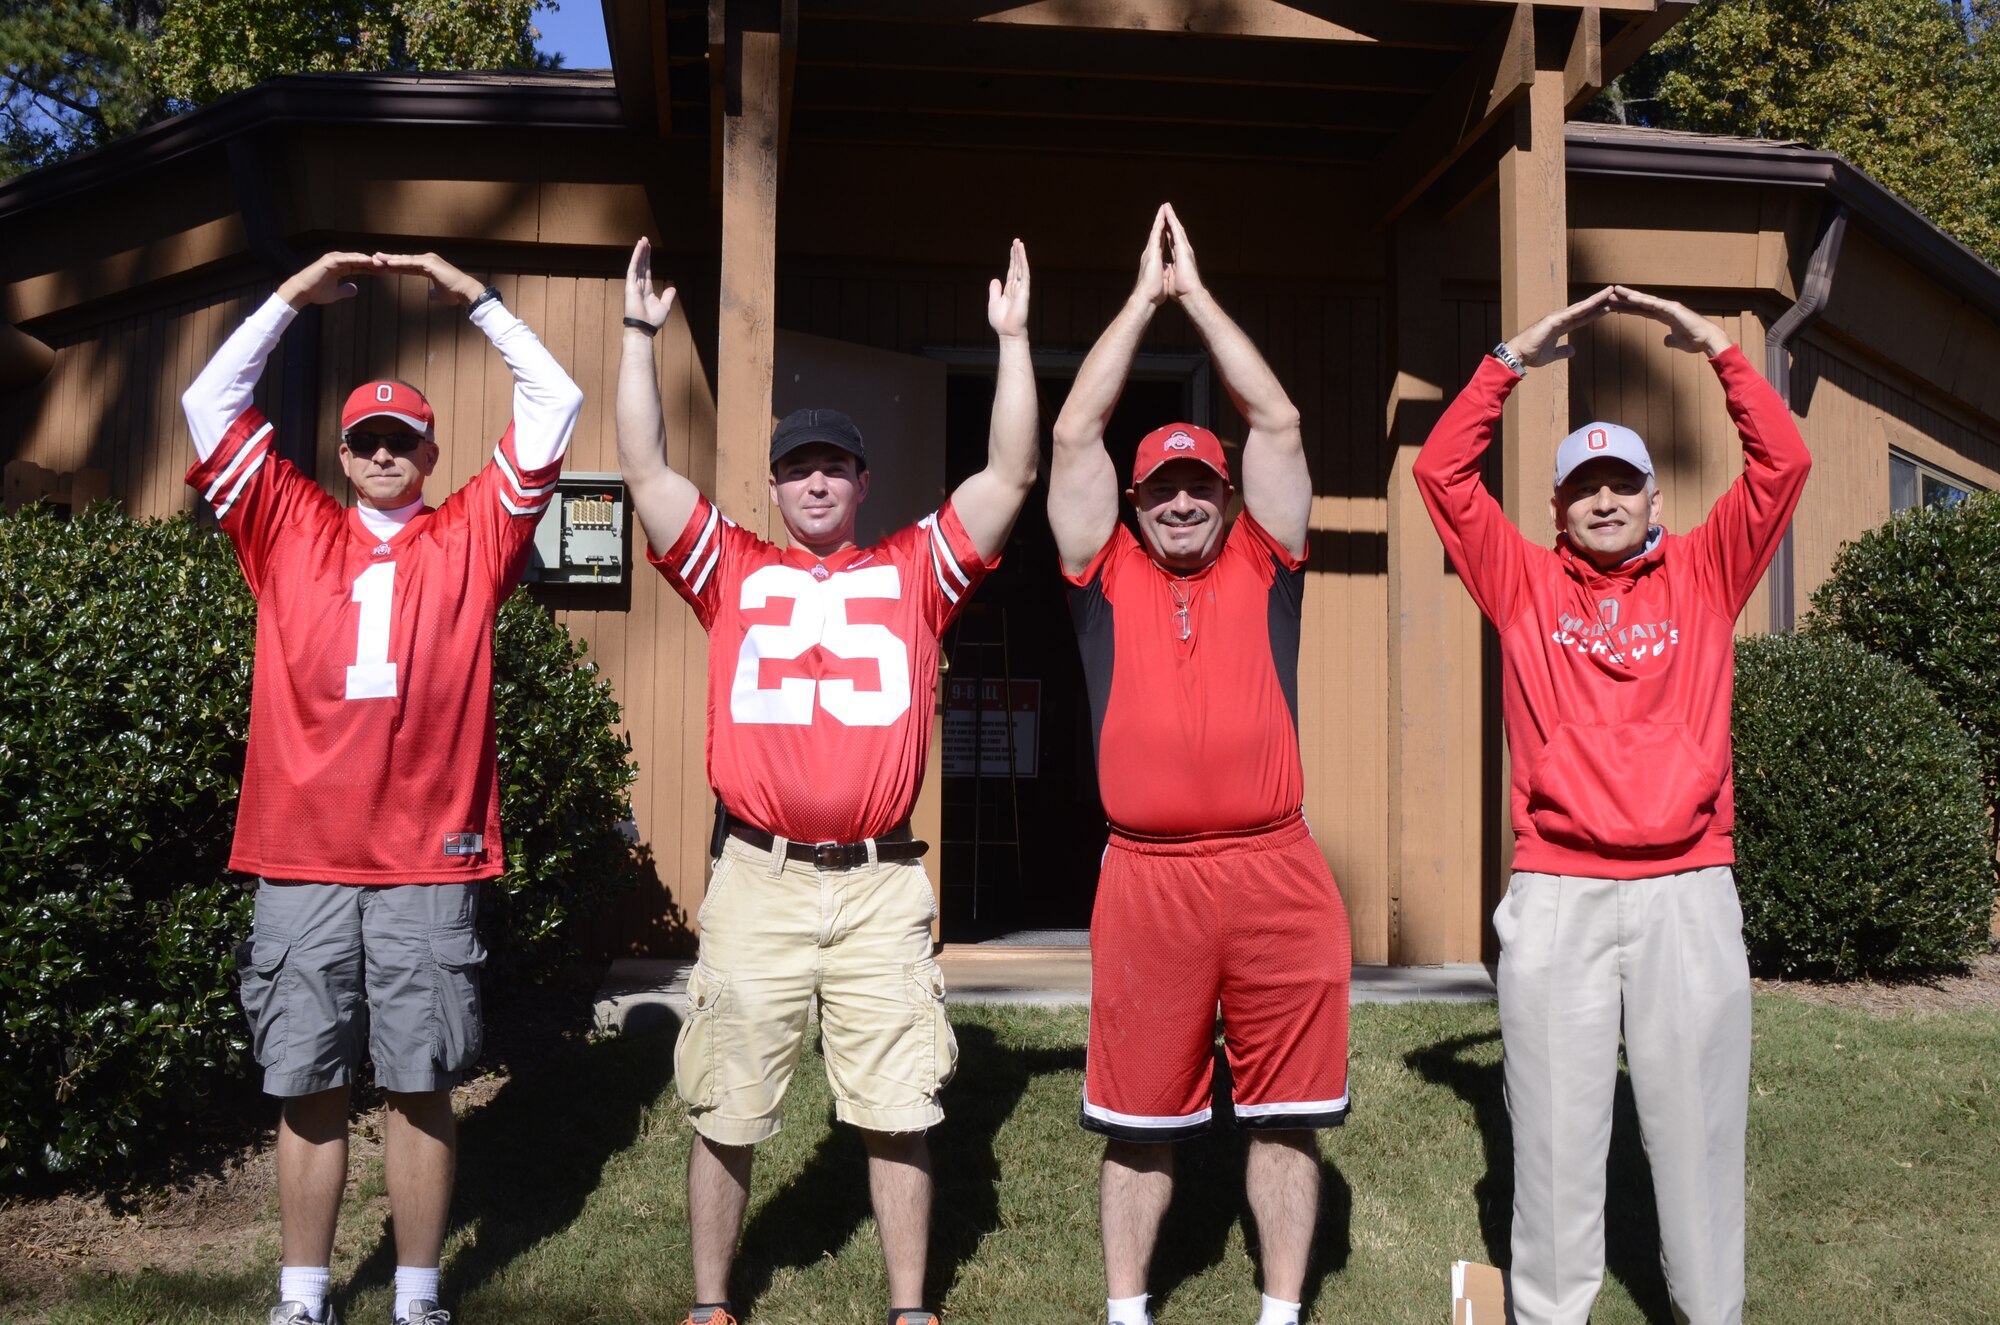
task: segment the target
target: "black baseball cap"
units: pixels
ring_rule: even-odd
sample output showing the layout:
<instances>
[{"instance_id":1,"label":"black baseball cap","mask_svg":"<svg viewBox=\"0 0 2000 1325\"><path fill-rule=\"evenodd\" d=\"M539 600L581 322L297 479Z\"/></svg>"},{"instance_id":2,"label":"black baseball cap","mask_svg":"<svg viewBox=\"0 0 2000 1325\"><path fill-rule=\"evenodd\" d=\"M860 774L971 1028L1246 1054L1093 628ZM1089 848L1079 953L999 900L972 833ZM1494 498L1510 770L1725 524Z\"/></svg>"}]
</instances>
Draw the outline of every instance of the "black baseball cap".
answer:
<instances>
[{"instance_id":1,"label":"black baseball cap","mask_svg":"<svg viewBox=\"0 0 2000 1325\"><path fill-rule=\"evenodd\" d=\"M789 414L777 424L771 439L770 462L774 467L781 457L803 446L819 443L830 445L854 456L860 469L866 469L866 460L861 433L850 417L840 411L829 409L801 409Z\"/></svg>"}]
</instances>

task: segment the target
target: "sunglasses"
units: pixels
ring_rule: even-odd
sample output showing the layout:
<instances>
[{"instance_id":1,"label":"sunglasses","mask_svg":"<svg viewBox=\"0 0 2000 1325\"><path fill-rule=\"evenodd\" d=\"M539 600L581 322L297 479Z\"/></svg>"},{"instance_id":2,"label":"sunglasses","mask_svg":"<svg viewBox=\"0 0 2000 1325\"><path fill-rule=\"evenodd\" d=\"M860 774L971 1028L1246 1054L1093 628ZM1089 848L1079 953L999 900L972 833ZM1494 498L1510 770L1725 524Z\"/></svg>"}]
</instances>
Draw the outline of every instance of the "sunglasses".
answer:
<instances>
[{"instance_id":1,"label":"sunglasses","mask_svg":"<svg viewBox=\"0 0 2000 1325\"><path fill-rule=\"evenodd\" d=\"M386 449L396 456L414 454L425 439L420 435L405 431L389 433L375 433L353 432L343 434L343 441L352 455L371 458L379 449Z\"/></svg>"}]
</instances>

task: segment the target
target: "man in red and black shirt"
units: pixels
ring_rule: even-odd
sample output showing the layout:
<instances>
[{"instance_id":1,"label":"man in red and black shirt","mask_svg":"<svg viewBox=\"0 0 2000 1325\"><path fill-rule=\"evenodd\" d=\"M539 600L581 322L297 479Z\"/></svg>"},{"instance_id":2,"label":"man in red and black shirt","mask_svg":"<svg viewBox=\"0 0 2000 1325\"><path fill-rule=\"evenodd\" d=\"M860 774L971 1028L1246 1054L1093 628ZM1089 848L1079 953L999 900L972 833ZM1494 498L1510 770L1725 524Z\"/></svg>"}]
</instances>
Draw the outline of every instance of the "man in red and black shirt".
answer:
<instances>
[{"instance_id":1,"label":"man in red and black shirt","mask_svg":"<svg viewBox=\"0 0 2000 1325\"><path fill-rule=\"evenodd\" d=\"M238 953L242 995L267 1093L281 1097L277 1168L283 1245L277 1325L331 1320L328 1266L347 1163L348 1095L365 1041L389 1106L384 1158L398 1260L393 1319L413 1325L442 1325L436 1285L456 1154L450 1087L480 1053L478 886L503 872L492 686L493 620L518 580L581 406L581 392L499 295L437 256L331 253L292 277L228 339L182 397L198 460L186 477L215 511L258 605L248 749L230 866L260 876L253 935ZM348 509L276 454L273 427L251 401L268 356L299 309L353 296L355 275L426 276L435 298L467 306L514 376L511 418L485 468L436 508L424 503L423 485L439 458L432 407L416 387L386 378L356 387L342 408L340 461L358 500Z\"/></svg>"},{"instance_id":2,"label":"man in red and black shirt","mask_svg":"<svg viewBox=\"0 0 2000 1325\"><path fill-rule=\"evenodd\" d=\"M1157 212L1131 297L1087 356L1055 427L1049 510L1087 676L1102 800L1112 827L1093 912L1091 1020L1082 1126L1107 1136L1101 1179L1103 1241L1113 1325L1143 1325L1150 1255L1171 1194L1174 1142L1209 1129L1214 1020L1220 1002L1237 1125L1251 1132L1247 1186L1259 1234L1265 1292L1260 1325L1294 1325L1298 1315L1321 1178L1315 1130L1341 1124L1348 1110L1346 1047L1351 958L1348 922L1335 882L1302 817L1303 775L1297 733L1297 661L1311 488L1298 412L1254 346L1203 287L1186 233L1169 205ZM1225 454L1213 433L1194 424L1168 424L1141 440L1127 497L1137 512L1138 538L1119 522L1120 483L1102 438L1147 326L1168 299L1187 313L1249 430L1242 453L1244 514L1224 528L1232 488Z\"/></svg>"},{"instance_id":3,"label":"man in red and black shirt","mask_svg":"<svg viewBox=\"0 0 2000 1325\"><path fill-rule=\"evenodd\" d=\"M1666 1278L1678 1317L1695 1325L1738 1325L1744 1304L1744 1156L1751 1035L1750 984L1734 877L1731 729L1734 623L1775 553L1812 463L1786 405L1716 325L1674 301L1612 286L1500 343L1436 424L1413 475L1460 580L1498 632L1512 785L1513 874L1494 921L1502 946L1497 985L1515 1163L1509 1315L1526 1325L1585 1325L1603 1277L1606 1164L1621 1037L1654 1182ZM1638 433L1609 422L1586 423L1558 445L1550 512L1558 533L1553 549L1527 540L1481 482L1481 463L1510 392L1529 370L1572 355L1562 337L1612 312L1641 315L1668 327L1667 346L1707 356L1743 442L1743 473L1687 535L1666 532L1654 462Z\"/></svg>"},{"instance_id":4,"label":"man in red and black shirt","mask_svg":"<svg viewBox=\"0 0 2000 1325\"><path fill-rule=\"evenodd\" d=\"M870 483L863 434L844 413L802 409L782 420L770 438L770 496L789 537L782 549L737 526L668 463L651 337L667 318L674 292L653 292L648 241L639 240L630 263L617 406L620 460L657 569L692 608L709 637L707 768L727 829L700 911L700 958L689 980L690 1011L675 1048L676 1084L695 1127L687 1179L696 1325L732 1325L727 1282L746 1204L754 1146L780 1131L783 1101L815 995L836 1117L862 1131L890 1292L889 1325L935 1322L921 1307L932 1188L925 1131L943 1119L937 1096L957 1057L930 937L935 898L907 823L923 776L939 662L939 637L996 561L1035 478L1037 413L1026 329L1029 275L1024 247L1015 240L1006 279L990 282L988 317L1000 344L987 467L964 480L940 509L871 547L855 546L855 520ZM723 437L723 447L762 443Z\"/></svg>"}]
</instances>

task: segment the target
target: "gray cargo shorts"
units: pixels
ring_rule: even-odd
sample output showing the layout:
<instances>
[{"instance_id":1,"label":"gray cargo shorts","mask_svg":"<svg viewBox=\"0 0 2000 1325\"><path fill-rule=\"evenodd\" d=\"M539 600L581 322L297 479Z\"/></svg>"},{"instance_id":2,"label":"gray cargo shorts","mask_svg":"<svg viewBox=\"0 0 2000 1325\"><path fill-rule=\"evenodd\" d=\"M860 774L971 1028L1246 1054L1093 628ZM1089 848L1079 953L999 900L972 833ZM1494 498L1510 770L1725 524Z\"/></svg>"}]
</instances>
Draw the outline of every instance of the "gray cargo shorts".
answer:
<instances>
[{"instance_id":1,"label":"gray cargo shorts","mask_svg":"<svg viewBox=\"0 0 2000 1325\"><path fill-rule=\"evenodd\" d=\"M480 1055L483 1035L478 974L487 954L476 936L479 882L366 886L263 879L258 883L252 936L236 950L242 1001L251 1026L254 1056L264 1070L264 1093L283 1098L304 1095L351 1083L361 1058L364 1031L378 1086L391 1092L426 1092L450 1088Z\"/></svg>"}]
</instances>

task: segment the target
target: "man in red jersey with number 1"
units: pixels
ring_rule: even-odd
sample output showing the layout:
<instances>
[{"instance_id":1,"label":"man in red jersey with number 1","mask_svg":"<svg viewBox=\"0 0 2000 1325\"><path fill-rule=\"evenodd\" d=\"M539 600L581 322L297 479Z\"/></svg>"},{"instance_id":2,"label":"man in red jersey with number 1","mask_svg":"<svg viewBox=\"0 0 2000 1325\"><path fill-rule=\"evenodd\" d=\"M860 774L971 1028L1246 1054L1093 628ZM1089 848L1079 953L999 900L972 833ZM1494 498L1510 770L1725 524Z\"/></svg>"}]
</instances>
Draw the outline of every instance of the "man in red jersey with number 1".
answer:
<instances>
[{"instance_id":1,"label":"man in red jersey with number 1","mask_svg":"<svg viewBox=\"0 0 2000 1325\"><path fill-rule=\"evenodd\" d=\"M996 561L1037 474L1036 400L1026 329L1030 282L1024 247L1014 241L1007 278L990 283L988 315L1000 349L987 466L963 481L939 510L866 549L854 544L855 517L870 483L863 435L849 417L831 409L799 410L779 423L770 440L770 494L790 543L783 549L737 527L668 462L651 338L669 313L673 292L653 292L648 241L639 240L629 264L617 410L620 461L655 564L710 633L707 768L723 814L720 851L700 913L700 958L689 980L690 1011L675 1050L676 1084L694 1123L687 1189L697 1325L733 1325L727 1280L747 1201L753 1147L781 1130L783 1099L817 994L823 1054L839 1120L861 1129L888 1278L890 1325L933 1322L921 1305L932 1188L925 1131L943 1118L937 1098L957 1059L930 937L935 901L907 822L923 775L939 661L939 636ZM761 445L761 439L727 437L721 446Z\"/></svg>"},{"instance_id":2,"label":"man in red jersey with number 1","mask_svg":"<svg viewBox=\"0 0 2000 1325\"><path fill-rule=\"evenodd\" d=\"M499 295L435 255L329 253L292 277L227 340L182 398L198 460L188 474L229 537L258 606L251 727L230 867L260 876L252 938L238 953L242 995L267 1093L283 1098L277 1152L283 1268L271 1325L332 1321L329 1262L346 1169L348 1092L365 1042L389 1106L384 1161L397 1256L393 1318L400 1325L444 1325L437 1279L457 1149L449 1089L480 1052L478 883L502 872L492 681L493 619L518 580L581 406L581 392ZM434 300L463 305L514 374L512 417L487 467L435 509L421 491L439 456L431 405L412 385L383 379L355 388L342 411L340 459L358 502L349 510L276 454L272 426L251 401L268 356L300 308L351 298L358 275L427 277Z\"/></svg>"},{"instance_id":3,"label":"man in red jersey with number 1","mask_svg":"<svg viewBox=\"0 0 2000 1325\"><path fill-rule=\"evenodd\" d=\"M1297 1325L1321 1181L1316 1130L1342 1124L1348 1111L1346 1048L1351 955L1348 920L1333 877L1302 816L1303 773L1297 733L1297 667L1311 488L1298 412L1259 352L1203 285L1190 241L1170 205L1156 213L1133 292L1085 360L1055 426L1049 509L1093 706L1100 795L1111 824L1092 921L1091 1016L1082 1126L1107 1136L1101 1174L1102 1233L1112 1325L1147 1325L1146 1274L1173 1184L1173 1143L1209 1130L1214 1019L1220 1003L1237 1126L1250 1133L1246 1186L1261 1245L1262 1325ZM1244 514L1224 528L1232 488L1226 457L1214 433L1193 424L1167 424L1140 441L1130 489L1140 537L1119 524L1119 479L1102 439L1150 319L1169 299L1179 303L1206 347L1219 377L1249 427L1242 454Z\"/></svg>"}]
</instances>

